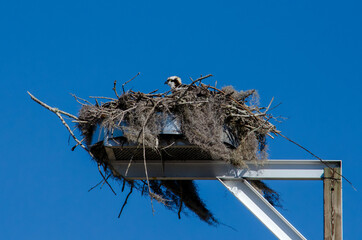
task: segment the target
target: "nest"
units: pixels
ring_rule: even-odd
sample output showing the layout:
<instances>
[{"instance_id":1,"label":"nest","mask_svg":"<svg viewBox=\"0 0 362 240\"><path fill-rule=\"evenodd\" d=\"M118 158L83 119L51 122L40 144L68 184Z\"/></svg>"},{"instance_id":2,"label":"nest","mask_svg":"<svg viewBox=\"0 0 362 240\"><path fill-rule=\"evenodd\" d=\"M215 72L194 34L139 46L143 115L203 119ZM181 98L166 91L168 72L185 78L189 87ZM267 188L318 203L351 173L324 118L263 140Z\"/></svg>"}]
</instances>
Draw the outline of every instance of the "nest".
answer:
<instances>
[{"instance_id":1,"label":"nest","mask_svg":"<svg viewBox=\"0 0 362 240\"><path fill-rule=\"evenodd\" d=\"M159 152L159 134L162 130L163 122L170 116L180 122L182 137L190 143L205 151L211 158L217 160L221 159L238 167L245 168L248 162L260 164L267 159L267 150L266 137L278 130L268 121L272 118L267 112L269 108L262 108L258 106L258 95L255 90L237 91L231 86L220 89L201 83L201 78L187 85L182 85L172 90L162 93L151 92L147 93L128 91L119 96L116 91L117 99L112 100L105 103L92 105L84 103L79 113L79 121L78 126L82 133L88 146L98 162L104 164L106 172L112 173L112 167L107 164L107 157L100 147L91 145L93 133L98 125L106 128L110 131L117 129L121 130L128 142ZM170 209L178 212L180 218L180 212L188 209L195 213L200 219L210 224L218 224L217 220L207 208L199 196L195 182L188 180L170 180L130 181L120 176L115 177L121 179L131 187L139 190L143 193L148 192L152 199L156 199ZM279 195L262 181L250 181L273 205L278 205ZM222 140L225 136L225 132L232 140L233 144L229 144Z\"/></svg>"},{"instance_id":2,"label":"nest","mask_svg":"<svg viewBox=\"0 0 362 240\"><path fill-rule=\"evenodd\" d=\"M274 125L268 121L273 118L268 112L271 104L267 107L258 107L258 95L255 90L237 91L230 86L221 89L208 85L203 84L202 80L212 75L207 75L196 80L163 93L157 93L157 90L149 93L135 92L131 90L126 92L123 87L127 82L122 85L123 94L119 95L116 90L116 80L113 89L118 98L98 97L89 97L95 99L95 104L73 95L82 106L78 117L48 105L36 98L28 92L32 99L58 116L77 144L71 150L81 145L98 164L98 169L103 179L99 184L107 184L114 193L113 189L107 180L110 177L123 182L122 192L128 185L130 190L121 209L120 215L128 199L134 188L151 199L161 203L167 208L178 213L179 219L182 212L186 214L190 211L194 213L202 220L211 225L216 225L220 222L213 215L200 197L195 182L190 180L148 180L130 180L119 174L110 163L102 142L92 143L93 135L97 127L101 126L111 132L115 130L122 131L125 141L143 149L143 159L146 167L147 157L146 148L154 153L163 153L159 145L162 129L166 119L171 118L181 126L179 137L191 145L196 146L211 159L222 160L240 168L246 168L248 163L261 164L267 159L267 136L273 138L272 134L281 135ZM254 180L249 182L259 190L272 205L279 206L279 195L263 182ZM79 140L69 126L63 115L73 119L84 138ZM129 156L131 164L133 156Z\"/></svg>"}]
</instances>

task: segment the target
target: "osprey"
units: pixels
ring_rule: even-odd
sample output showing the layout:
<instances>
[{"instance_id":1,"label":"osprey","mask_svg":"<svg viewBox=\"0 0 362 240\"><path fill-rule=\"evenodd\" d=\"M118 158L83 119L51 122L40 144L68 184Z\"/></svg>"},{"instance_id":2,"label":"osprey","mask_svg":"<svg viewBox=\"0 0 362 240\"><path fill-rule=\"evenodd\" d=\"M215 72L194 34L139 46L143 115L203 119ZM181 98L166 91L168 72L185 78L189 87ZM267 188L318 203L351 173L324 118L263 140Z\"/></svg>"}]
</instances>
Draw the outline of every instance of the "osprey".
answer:
<instances>
[{"instance_id":1,"label":"osprey","mask_svg":"<svg viewBox=\"0 0 362 240\"><path fill-rule=\"evenodd\" d=\"M173 76L169 77L166 81L165 84L167 84L172 88L170 89L175 89L181 86L182 85L181 78L177 76Z\"/></svg>"}]
</instances>

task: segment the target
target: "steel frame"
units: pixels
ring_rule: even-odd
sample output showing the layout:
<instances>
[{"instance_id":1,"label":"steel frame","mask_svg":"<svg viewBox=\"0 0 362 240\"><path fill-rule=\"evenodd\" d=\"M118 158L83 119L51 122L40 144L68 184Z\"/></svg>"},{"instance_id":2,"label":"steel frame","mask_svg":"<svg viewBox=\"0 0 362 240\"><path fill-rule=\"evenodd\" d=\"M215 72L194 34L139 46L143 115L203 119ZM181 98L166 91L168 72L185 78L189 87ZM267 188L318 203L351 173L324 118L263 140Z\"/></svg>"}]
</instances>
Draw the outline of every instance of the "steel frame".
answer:
<instances>
[{"instance_id":1,"label":"steel frame","mask_svg":"<svg viewBox=\"0 0 362 240\"><path fill-rule=\"evenodd\" d=\"M251 163L244 169L240 169L222 161L208 160L182 161L147 161L147 169L149 179L159 179L168 180L173 179L214 180L218 180L254 214L278 239L307 239L291 224L254 188L246 180L324 180L324 175L325 169L342 169L342 161L338 160L329 160L322 162L318 160L269 160L265 164L258 166ZM136 161L131 163L123 161L111 161L111 164L118 173L129 179L146 179L144 161Z\"/></svg>"},{"instance_id":2,"label":"steel frame","mask_svg":"<svg viewBox=\"0 0 362 240\"><path fill-rule=\"evenodd\" d=\"M270 160L262 165L256 166L252 163L248 164L247 168L241 169L234 166L223 161L208 160L182 161L147 161L147 168L149 179L161 179L165 180L178 179L210 180L223 179L245 179L274 180L322 180L326 166L333 168L341 167L341 160L329 160L322 163L318 160ZM145 170L143 161L135 161L131 162L125 161L111 161L111 163L118 173L130 179L145 179Z\"/></svg>"}]
</instances>

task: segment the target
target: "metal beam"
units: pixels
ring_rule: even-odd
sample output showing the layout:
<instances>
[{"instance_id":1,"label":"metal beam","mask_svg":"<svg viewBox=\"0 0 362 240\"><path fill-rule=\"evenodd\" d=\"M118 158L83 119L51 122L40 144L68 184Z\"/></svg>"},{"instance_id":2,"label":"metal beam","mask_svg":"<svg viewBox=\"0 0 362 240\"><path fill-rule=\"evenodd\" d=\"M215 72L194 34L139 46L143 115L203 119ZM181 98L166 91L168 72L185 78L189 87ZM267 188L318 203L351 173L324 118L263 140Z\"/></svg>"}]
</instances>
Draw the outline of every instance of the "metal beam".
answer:
<instances>
[{"instance_id":1,"label":"metal beam","mask_svg":"<svg viewBox=\"0 0 362 240\"><path fill-rule=\"evenodd\" d=\"M339 202L333 206L325 205L325 226L329 227L330 223L335 231L337 236L342 236L341 189L340 179L336 192L334 187L327 186L331 180L334 184L335 177L324 174L332 168L341 170L342 164L341 160L326 160L322 162L318 160L271 160L267 161L262 165L257 166L252 163L248 164L246 168L239 168L227 163L223 161L207 160L167 161L153 161L147 160L147 171L150 179L163 179L167 180L172 179L213 180L217 179L226 187L276 236L280 239L305 239L275 208L271 206L263 196L248 183L245 179L256 180L324 180L325 190L325 202ZM110 163L117 172L128 179L145 179L145 167L143 161L134 161L132 162L111 160ZM330 211L330 209L337 209L337 218L332 214L336 211ZM325 229L325 237L329 231Z\"/></svg>"},{"instance_id":2,"label":"metal beam","mask_svg":"<svg viewBox=\"0 0 362 240\"><path fill-rule=\"evenodd\" d=\"M256 190L245 180L233 180L219 179L219 181L255 215L278 239L289 240L287 239L293 240L306 239L303 235L286 220L260 193Z\"/></svg>"},{"instance_id":3,"label":"metal beam","mask_svg":"<svg viewBox=\"0 0 362 240\"><path fill-rule=\"evenodd\" d=\"M167 161L163 162L157 161L147 161L147 168L149 179L182 179L205 180L211 180L219 178L226 179L240 179L245 178L249 179L270 180L322 180L324 172L325 164L333 168L337 168L341 166L341 160L329 160L322 163L318 160L270 160L259 166L255 166L255 164L250 163L247 168L242 169L234 166L223 161L205 160L189 161ZM111 161L111 164L119 174L129 179L145 179L145 170L143 161L135 161L131 163L124 161Z\"/></svg>"}]
</instances>

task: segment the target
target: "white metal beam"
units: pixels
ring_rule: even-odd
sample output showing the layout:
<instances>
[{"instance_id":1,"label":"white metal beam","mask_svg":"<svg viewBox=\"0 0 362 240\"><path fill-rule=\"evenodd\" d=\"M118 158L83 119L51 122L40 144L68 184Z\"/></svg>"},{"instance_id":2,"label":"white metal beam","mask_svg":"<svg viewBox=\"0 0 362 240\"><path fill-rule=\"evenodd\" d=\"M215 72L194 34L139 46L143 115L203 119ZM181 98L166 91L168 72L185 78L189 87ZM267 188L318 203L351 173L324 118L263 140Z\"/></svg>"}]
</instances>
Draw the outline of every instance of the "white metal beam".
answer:
<instances>
[{"instance_id":1,"label":"white metal beam","mask_svg":"<svg viewBox=\"0 0 362 240\"><path fill-rule=\"evenodd\" d=\"M245 180L233 180L219 179L220 182L240 201L271 231L278 239L289 240L293 240L306 239L303 235L284 218L264 197Z\"/></svg>"},{"instance_id":2,"label":"white metal beam","mask_svg":"<svg viewBox=\"0 0 362 240\"><path fill-rule=\"evenodd\" d=\"M156 161L147 161L147 168L149 179L175 179L179 180L186 179L198 180L207 179L217 179L230 191L276 236L280 239L305 239L305 237L297 230L256 190L244 179L257 180L322 180L324 176L324 171L326 167L335 168L341 168L341 160L326 160L322 162L318 160L271 160L267 161L262 165L257 166L251 163L244 169L238 168L223 161L208 160L182 161ZM145 167L143 161L134 161L130 163L126 161L113 161L109 162L117 172L129 179L145 179Z\"/></svg>"},{"instance_id":3,"label":"white metal beam","mask_svg":"<svg viewBox=\"0 0 362 240\"><path fill-rule=\"evenodd\" d=\"M167 161L163 162L157 161L147 161L147 168L149 179L182 179L205 180L210 180L218 178L227 179L240 179L245 178L249 179L270 180L322 180L326 164L334 168L341 166L341 160L329 160L322 163L318 160L270 160L259 166L250 163L247 168L241 169L234 166L223 161L205 160L189 161ZM143 161L133 161L130 165L128 161L111 161L111 165L115 168L118 173L129 179L145 179L145 170Z\"/></svg>"}]
</instances>

